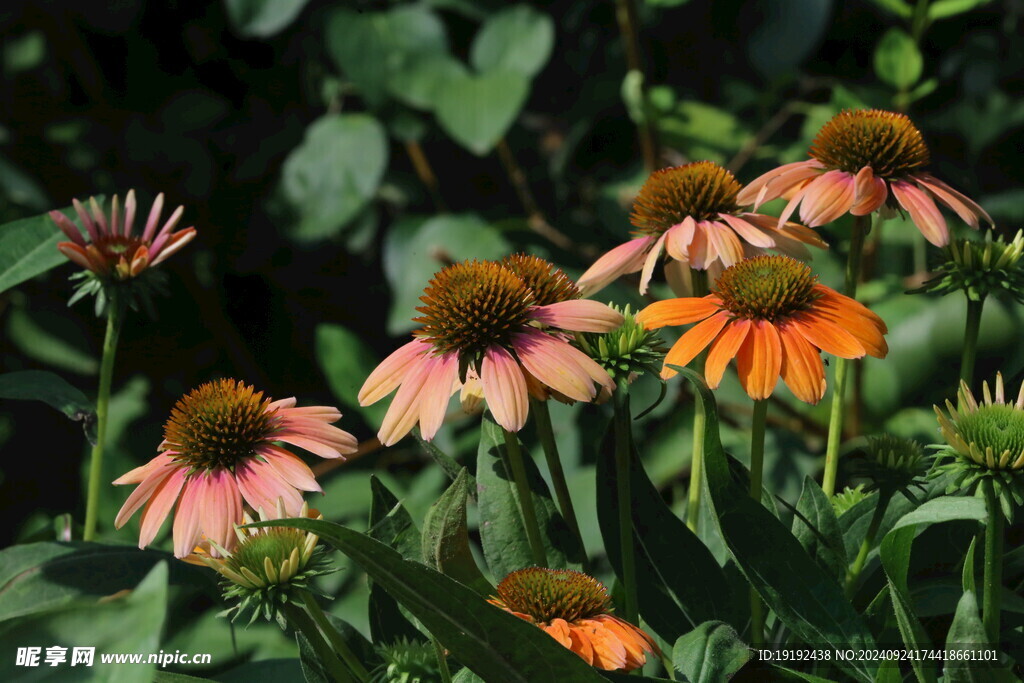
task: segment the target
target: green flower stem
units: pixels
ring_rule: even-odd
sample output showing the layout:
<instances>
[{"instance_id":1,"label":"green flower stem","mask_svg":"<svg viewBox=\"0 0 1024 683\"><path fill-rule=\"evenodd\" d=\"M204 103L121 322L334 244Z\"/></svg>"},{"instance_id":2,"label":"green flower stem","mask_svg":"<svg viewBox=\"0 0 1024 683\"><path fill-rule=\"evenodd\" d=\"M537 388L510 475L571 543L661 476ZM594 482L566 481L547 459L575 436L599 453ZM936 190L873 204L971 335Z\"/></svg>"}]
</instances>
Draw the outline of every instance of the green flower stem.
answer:
<instances>
[{"instance_id":1,"label":"green flower stem","mask_svg":"<svg viewBox=\"0 0 1024 683\"><path fill-rule=\"evenodd\" d=\"M342 683L355 683L357 680L335 655L331 648L324 639L316 625L303 610L287 602L282 609L289 624L296 630L302 632L313 648L321 662L333 680Z\"/></svg>"},{"instance_id":2,"label":"green flower stem","mask_svg":"<svg viewBox=\"0 0 1024 683\"><path fill-rule=\"evenodd\" d=\"M633 0L616 0L616 14L620 32L625 50L627 64L629 71L639 73L641 77L640 90L642 113L642 120L637 123L645 170L650 173L657 169L659 156L656 125L653 109L649 101L647 80L644 73L640 52L637 11Z\"/></svg>"},{"instance_id":3,"label":"green flower stem","mask_svg":"<svg viewBox=\"0 0 1024 683\"><path fill-rule=\"evenodd\" d=\"M503 429L509 464L515 484L528 541L535 564L539 567L547 567L546 553L542 540L542 536L533 502L532 494L528 481L522 453L516 434Z\"/></svg>"},{"instance_id":4,"label":"green flower stem","mask_svg":"<svg viewBox=\"0 0 1024 683\"><path fill-rule=\"evenodd\" d=\"M586 554L580 529L559 455L557 444L554 436L549 409L546 401L531 400L531 410L534 416L539 437L551 477L560 511L571 532L577 539L584 558Z\"/></svg>"},{"instance_id":5,"label":"green flower stem","mask_svg":"<svg viewBox=\"0 0 1024 683\"><path fill-rule=\"evenodd\" d=\"M442 683L452 683L452 678L447 663L443 647L437 639L432 637L431 641L435 651Z\"/></svg>"},{"instance_id":6,"label":"green flower stem","mask_svg":"<svg viewBox=\"0 0 1024 683\"><path fill-rule=\"evenodd\" d=\"M749 490L751 498L760 503L762 497L763 463L765 431L768 400L754 400L753 419L751 430L751 446ZM751 625L751 644L755 646L764 645L765 607L754 587L750 587Z\"/></svg>"},{"instance_id":7,"label":"green flower stem","mask_svg":"<svg viewBox=\"0 0 1024 683\"><path fill-rule=\"evenodd\" d=\"M987 511L987 523L985 533L983 601L983 624L992 646L998 646L1000 634L1000 608L1002 585L1003 521L999 500L991 480L985 480L983 486Z\"/></svg>"},{"instance_id":8,"label":"green flower stem","mask_svg":"<svg viewBox=\"0 0 1024 683\"><path fill-rule=\"evenodd\" d=\"M632 514L631 485L631 469L630 464L632 446L628 386L626 378L619 378L613 397L614 403L615 459L618 515L622 573L621 577L625 595L623 616L626 621L632 624L638 624L638 609Z\"/></svg>"},{"instance_id":9,"label":"green flower stem","mask_svg":"<svg viewBox=\"0 0 1024 683\"><path fill-rule=\"evenodd\" d=\"M111 296L109 302L106 331L102 351L99 385L96 406L96 416L97 424L96 441L91 450L83 540L88 541L95 539L101 488L103 484L103 454L105 443L109 403L116 350L121 329L124 310L119 297Z\"/></svg>"},{"instance_id":10,"label":"green flower stem","mask_svg":"<svg viewBox=\"0 0 1024 683\"><path fill-rule=\"evenodd\" d=\"M370 675L358 658L338 631L329 621L312 594L308 591L302 590L302 596L305 608L315 623L327 638L334 651L345 663L350 670L354 673L357 680L366 683L370 680Z\"/></svg>"},{"instance_id":11,"label":"green flower stem","mask_svg":"<svg viewBox=\"0 0 1024 683\"><path fill-rule=\"evenodd\" d=\"M967 313L960 373L960 379L970 387L973 379L976 355L976 349L984 303L984 298L977 300L967 299Z\"/></svg>"},{"instance_id":12,"label":"green flower stem","mask_svg":"<svg viewBox=\"0 0 1024 683\"><path fill-rule=\"evenodd\" d=\"M822 488L826 495L830 497L834 495L838 467L839 447L841 442L845 404L845 386L850 360L837 358L835 362L835 376L826 452L826 457ZM844 294L854 299L856 295L865 237L869 226L869 218L865 216L855 216L845 275Z\"/></svg>"},{"instance_id":13,"label":"green flower stem","mask_svg":"<svg viewBox=\"0 0 1024 683\"><path fill-rule=\"evenodd\" d=\"M891 498L891 492L880 492L867 532L856 557L847 574L846 581L846 594L848 598L853 596L856 587L857 581L872 547L887 508Z\"/></svg>"},{"instance_id":14,"label":"green flower stem","mask_svg":"<svg viewBox=\"0 0 1024 683\"><path fill-rule=\"evenodd\" d=\"M688 495L686 523L690 530L697 534L699 519L702 488L704 449L705 412L703 401L695 391L691 464ZM692 292L693 297L704 297L708 292L707 271L690 269ZM703 375L706 353L702 352L695 360L695 368Z\"/></svg>"}]
</instances>

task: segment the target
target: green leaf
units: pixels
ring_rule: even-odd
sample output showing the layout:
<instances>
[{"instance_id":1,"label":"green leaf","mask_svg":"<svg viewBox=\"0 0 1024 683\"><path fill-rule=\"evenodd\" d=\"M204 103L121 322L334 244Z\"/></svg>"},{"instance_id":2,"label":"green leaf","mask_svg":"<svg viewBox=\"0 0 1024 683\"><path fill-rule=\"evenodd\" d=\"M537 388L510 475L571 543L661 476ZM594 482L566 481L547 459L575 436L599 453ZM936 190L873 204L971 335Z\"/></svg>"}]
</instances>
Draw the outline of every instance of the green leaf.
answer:
<instances>
[{"instance_id":1,"label":"green leaf","mask_svg":"<svg viewBox=\"0 0 1024 683\"><path fill-rule=\"evenodd\" d=\"M245 664L218 675L215 680L224 683L278 683L282 681L298 681L303 679L303 674L299 658L276 658L249 662Z\"/></svg>"},{"instance_id":2,"label":"green leaf","mask_svg":"<svg viewBox=\"0 0 1024 683\"><path fill-rule=\"evenodd\" d=\"M689 633L677 639L673 648L672 661L676 668L685 675L690 683L714 683L727 680L744 666L750 657L750 649L738 636L735 630L729 625L719 621L710 621L702 624Z\"/></svg>"},{"instance_id":3,"label":"green leaf","mask_svg":"<svg viewBox=\"0 0 1024 683\"><path fill-rule=\"evenodd\" d=\"M600 681L600 676L589 666L539 628L487 603L485 599L471 589L424 565L402 559L398 553L376 541L345 527L322 520L290 519L257 523L253 526L287 526L312 531L346 555L415 615L455 658L486 680L528 683L547 680L585 683Z\"/></svg>"},{"instance_id":4,"label":"green leaf","mask_svg":"<svg viewBox=\"0 0 1024 683\"><path fill-rule=\"evenodd\" d=\"M83 393L56 374L44 371L29 370L0 374L0 399L27 400L40 400L61 412L73 421L81 422L87 438L93 445L96 440L96 418L94 406Z\"/></svg>"},{"instance_id":5,"label":"green leaf","mask_svg":"<svg viewBox=\"0 0 1024 683\"><path fill-rule=\"evenodd\" d=\"M380 424L387 409L387 402L381 402L365 407L359 405L358 394L366 375L367 369L375 367L380 359L359 336L342 326L329 323L324 323L317 326L315 333L315 352L318 363L324 374L333 393L345 406L365 414L367 422L371 424Z\"/></svg>"},{"instance_id":6,"label":"green leaf","mask_svg":"<svg viewBox=\"0 0 1024 683\"><path fill-rule=\"evenodd\" d=\"M912 16L913 7L904 0L871 0L878 6L888 10L900 17L908 19Z\"/></svg>"},{"instance_id":7,"label":"green leaf","mask_svg":"<svg viewBox=\"0 0 1024 683\"><path fill-rule=\"evenodd\" d=\"M529 92L529 79L518 72L493 70L480 75L464 75L450 79L445 84L435 95L435 113L441 126L453 140L478 156L483 156L492 150L509 129L525 103Z\"/></svg>"},{"instance_id":8,"label":"green leaf","mask_svg":"<svg viewBox=\"0 0 1024 683\"><path fill-rule=\"evenodd\" d=\"M457 478L430 509L425 517L422 538L422 560L428 565L464 584L486 597L494 593L494 589L480 571L475 562L469 544L466 508L470 478L467 470L463 468Z\"/></svg>"},{"instance_id":9,"label":"green leaf","mask_svg":"<svg viewBox=\"0 0 1024 683\"><path fill-rule=\"evenodd\" d=\"M947 634L945 650L947 654L943 669L943 683L1012 683L1020 680L997 661L986 661L984 652L991 648L979 611L976 594L972 589L964 592L957 606L956 612Z\"/></svg>"},{"instance_id":10,"label":"green leaf","mask_svg":"<svg viewBox=\"0 0 1024 683\"><path fill-rule=\"evenodd\" d=\"M419 71L423 64L430 62L436 69L444 69L433 60L448 56L448 42L443 22L435 13L424 7L405 5L383 12L368 12L340 9L333 12L327 22L326 33L327 50L340 70L359 88L360 92L372 107L380 107L389 95L407 101L406 90L410 85L430 76L434 71ZM424 106L422 88L411 96L410 105ZM431 93L436 83L427 86Z\"/></svg>"},{"instance_id":11,"label":"green leaf","mask_svg":"<svg viewBox=\"0 0 1024 683\"><path fill-rule=\"evenodd\" d=\"M126 546L109 546L80 542L40 542L14 546L0 551L0 620L7 620L38 612L55 610L79 600L92 601L131 588L145 577L159 561L170 560L170 577L173 584L191 584L216 592L214 579L203 569L175 560L167 553Z\"/></svg>"},{"instance_id":12,"label":"green leaf","mask_svg":"<svg viewBox=\"0 0 1024 683\"><path fill-rule=\"evenodd\" d=\"M392 305L388 321L388 333L398 334L412 330L418 325L411 320L418 315L414 308L422 304L419 299L429 279L447 263L471 258L486 259L498 259L509 253L512 247L497 229L474 214L454 215L438 215L426 221L412 220L399 221L391 226L385 239L383 259L384 271L393 294Z\"/></svg>"},{"instance_id":13,"label":"green leaf","mask_svg":"<svg viewBox=\"0 0 1024 683\"><path fill-rule=\"evenodd\" d=\"M62 311L43 310L15 307L10 310L7 320L6 333L11 345L26 356L56 370L83 375L97 375L99 368L99 360L93 352L83 347L85 341L77 324Z\"/></svg>"},{"instance_id":14,"label":"green leaf","mask_svg":"<svg viewBox=\"0 0 1024 683\"><path fill-rule=\"evenodd\" d=\"M793 534L811 557L815 559L821 567L829 571L838 579L842 580L846 574L848 562L843 539L834 510L828 498L814 479L809 476L805 478L802 492L796 507L798 513L793 520Z\"/></svg>"},{"instance_id":15,"label":"green leaf","mask_svg":"<svg viewBox=\"0 0 1024 683\"><path fill-rule=\"evenodd\" d=\"M125 593L109 596L101 602L83 597L57 607L0 621L0 641L12 653L19 647L43 647L42 660L48 646L66 647L67 662L59 665L32 670L32 680L66 681L74 648L95 648L93 666L82 669L85 679L147 683L153 680L156 663L131 664L115 663L103 664L100 659L101 653L156 653L160 648L160 636L166 614L167 605L168 563L162 559L150 568L139 581L127 584ZM13 654L0 660L0 681L25 680L26 668L17 666Z\"/></svg>"},{"instance_id":16,"label":"green leaf","mask_svg":"<svg viewBox=\"0 0 1024 683\"><path fill-rule=\"evenodd\" d=\"M255 37L266 38L278 33L292 23L308 2L308 0L225 0L228 17L236 31L242 35Z\"/></svg>"},{"instance_id":17,"label":"green leaf","mask_svg":"<svg viewBox=\"0 0 1024 683\"><path fill-rule=\"evenodd\" d=\"M479 516L484 521L479 529L485 559L493 576L499 580L513 571L535 565L523 524L518 493L505 464L507 458L503 430L486 414L482 423L476 474ZM547 558L547 567L555 569L579 569L582 552L577 541L557 511L546 485L527 450L522 448L524 462L539 526L541 530Z\"/></svg>"},{"instance_id":18,"label":"green leaf","mask_svg":"<svg viewBox=\"0 0 1024 683\"><path fill-rule=\"evenodd\" d=\"M904 641L909 649L931 649L931 643L923 626L914 612L907 579L912 544L917 532L932 524L955 520L982 520L986 517L984 503L980 498L945 497L932 500L903 516L885 536L880 545L880 558L887 576L898 626ZM919 681L923 683L933 683L937 680L934 668L921 661L912 660L911 664Z\"/></svg>"},{"instance_id":19,"label":"green leaf","mask_svg":"<svg viewBox=\"0 0 1024 683\"><path fill-rule=\"evenodd\" d=\"M722 538L744 575L782 622L801 640L822 647L828 646L837 649L873 649L874 641L862 619L847 601L838 582L809 557L796 539L760 502L754 500L732 480L719 435L717 408L714 396L699 375L682 367L680 371L701 395L705 408L705 464L710 504L715 513L714 518ZM850 676L862 681L870 681L875 665L869 662L847 662L839 664Z\"/></svg>"},{"instance_id":20,"label":"green leaf","mask_svg":"<svg viewBox=\"0 0 1024 683\"><path fill-rule=\"evenodd\" d=\"M67 238L47 214L43 214L10 222L0 226L0 293L68 261L57 249L57 242L67 241ZM75 222L73 209L67 208L61 211ZM103 197L97 196L97 201L102 203Z\"/></svg>"},{"instance_id":21,"label":"green leaf","mask_svg":"<svg viewBox=\"0 0 1024 683\"><path fill-rule=\"evenodd\" d=\"M526 5L517 5L505 9L489 17L475 37L470 50L470 62L478 72L505 71L518 73L529 79L536 75L549 60L554 44L555 30L551 17Z\"/></svg>"},{"instance_id":22,"label":"green leaf","mask_svg":"<svg viewBox=\"0 0 1024 683\"><path fill-rule=\"evenodd\" d=\"M671 642L702 623L717 620L738 623L737 610L729 583L722 569L706 546L667 505L647 475L635 447L631 463L631 489L639 610L645 621L664 639ZM609 560L621 576L621 557L613 445L609 428L597 461L597 503L598 519Z\"/></svg>"},{"instance_id":23,"label":"green leaf","mask_svg":"<svg viewBox=\"0 0 1024 683\"><path fill-rule=\"evenodd\" d=\"M929 19L934 20L946 18L967 12L981 6L988 4L992 0L934 0L928 7L927 13Z\"/></svg>"},{"instance_id":24,"label":"green leaf","mask_svg":"<svg viewBox=\"0 0 1024 683\"><path fill-rule=\"evenodd\" d=\"M923 64L923 58L913 39L902 29L893 27L886 32L877 46L874 56L874 65L876 73L880 79L894 88L902 90L908 89L916 83L922 74Z\"/></svg>"},{"instance_id":25,"label":"green leaf","mask_svg":"<svg viewBox=\"0 0 1024 683\"><path fill-rule=\"evenodd\" d=\"M447 477L453 481L457 478L464 469L456 460L436 446L433 442L425 441L422 437L418 427L413 429L412 434L422 448L435 462L444 472ZM477 487L475 477L469 474L469 495L475 502L477 498Z\"/></svg>"},{"instance_id":26,"label":"green leaf","mask_svg":"<svg viewBox=\"0 0 1024 683\"><path fill-rule=\"evenodd\" d=\"M359 214L375 195L387 163L388 143L384 128L371 116L364 114L328 114L314 121L307 129L303 142L289 154L282 167L282 190L299 218L291 234L298 240L315 241L332 236Z\"/></svg>"}]
</instances>

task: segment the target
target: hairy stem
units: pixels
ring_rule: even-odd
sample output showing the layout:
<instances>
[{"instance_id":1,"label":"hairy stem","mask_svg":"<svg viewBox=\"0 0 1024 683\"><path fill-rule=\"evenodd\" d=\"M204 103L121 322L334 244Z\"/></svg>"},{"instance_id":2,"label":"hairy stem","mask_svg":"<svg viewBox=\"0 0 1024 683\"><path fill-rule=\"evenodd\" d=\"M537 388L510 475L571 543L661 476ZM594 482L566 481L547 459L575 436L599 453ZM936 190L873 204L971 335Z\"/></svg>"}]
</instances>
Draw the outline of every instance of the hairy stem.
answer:
<instances>
[{"instance_id":1,"label":"hairy stem","mask_svg":"<svg viewBox=\"0 0 1024 683\"><path fill-rule=\"evenodd\" d=\"M539 437L554 487L559 509L571 532L578 541L582 555L585 561L586 553L580 529L561 462L553 430L549 409L546 401L538 401L531 398L531 409L534 415Z\"/></svg>"},{"instance_id":2,"label":"hairy stem","mask_svg":"<svg viewBox=\"0 0 1024 683\"><path fill-rule=\"evenodd\" d=\"M971 388L974 372L977 344L984 303L984 299L974 300L969 298L967 302L967 314L960 372L960 379Z\"/></svg>"},{"instance_id":3,"label":"hairy stem","mask_svg":"<svg viewBox=\"0 0 1024 683\"><path fill-rule=\"evenodd\" d=\"M638 613L632 513L630 460L632 456L631 421L629 402L628 386L625 379L620 379L613 395L614 403L615 459L618 517L622 573L621 577L625 595L623 615L626 621L633 624L638 624Z\"/></svg>"},{"instance_id":4,"label":"hairy stem","mask_svg":"<svg viewBox=\"0 0 1024 683\"><path fill-rule=\"evenodd\" d=\"M124 310L119 297L113 295L109 301L106 331L102 351L99 384L96 406L96 417L97 423L96 442L91 451L87 492L86 513L83 540L90 541L95 538L101 488L103 485L103 456L106 438L109 403L116 350L121 329Z\"/></svg>"},{"instance_id":5,"label":"hairy stem","mask_svg":"<svg viewBox=\"0 0 1024 683\"><path fill-rule=\"evenodd\" d=\"M686 524L691 531L697 533L699 519L702 487L704 448L705 409L699 393L694 392L694 409L690 475L687 508ZM697 297L704 297L708 291L707 272L690 268L692 296ZM706 353L702 352L695 360L695 369L703 375Z\"/></svg>"},{"instance_id":6,"label":"hairy stem","mask_svg":"<svg viewBox=\"0 0 1024 683\"><path fill-rule=\"evenodd\" d=\"M516 434L503 429L509 464L517 492L527 538L535 564L539 567L547 567L546 554L529 484L523 459L523 455Z\"/></svg>"},{"instance_id":7,"label":"hairy stem","mask_svg":"<svg viewBox=\"0 0 1024 683\"><path fill-rule=\"evenodd\" d=\"M987 513L987 523L985 531L983 599L983 623L991 645L994 647L998 646L1000 635L1000 609L1002 585L1003 519L998 498L991 480L987 480L983 482Z\"/></svg>"},{"instance_id":8,"label":"hairy stem","mask_svg":"<svg viewBox=\"0 0 1024 683\"><path fill-rule=\"evenodd\" d=\"M754 400L753 422L751 429L751 447L749 491L751 498L760 503L762 496L764 444L767 409L767 400ZM754 587L750 586L751 626L751 644L756 647L764 644L765 607Z\"/></svg>"}]
</instances>

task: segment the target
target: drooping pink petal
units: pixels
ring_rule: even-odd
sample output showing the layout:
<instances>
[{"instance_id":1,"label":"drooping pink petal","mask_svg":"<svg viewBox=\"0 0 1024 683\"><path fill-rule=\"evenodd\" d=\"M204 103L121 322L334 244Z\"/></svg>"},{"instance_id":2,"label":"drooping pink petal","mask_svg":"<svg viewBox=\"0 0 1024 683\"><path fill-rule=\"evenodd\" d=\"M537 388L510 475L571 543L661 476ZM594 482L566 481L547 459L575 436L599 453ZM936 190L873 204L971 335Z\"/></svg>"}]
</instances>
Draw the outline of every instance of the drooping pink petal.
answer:
<instances>
[{"instance_id":1,"label":"drooping pink petal","mask_svg":"<svg viewBox=\"0 0 1024 683\"><path fill-rule=\"evenodd\" d=\"M808 226L813 227L829 223L847 212L853 204L855 195L854 179L851 174L838 170L831 170L818 177L807 186L800 208L801 221Z\"/></svg>"},{"instance_id":2,"label":"drooping pink petal","mask_svg":"<svg viewBox=\"0 0 1024 683\"><path fill-rule=\"evenodd\" d=\"M85 246L85 241L77 227L61 212L55 210L49 212L49 216L67 237L75 244L81 246Z\"/></svg>"},{"instance_id":3,"label":"drooping pink petal","mask_svg":"<svg viewBox=\"0 0 1024 683\"><path fill-rule=\"evenodd\" d=\"M804 198L811 183L808 183L793 194L788 201L776 223L776 228L781 229L787 223L799 204Z\"/></svg>"},{"instance_id":4,"label":"drooping pink petal","mask_svg":"<svg viewBox=\"0 0 1024 683\"><path fill-rule=\"evenodd\" d=\"M948 227L944 218L932 199L921 189L905 181L899 180L891 183L893 193L899 203L908 213L914 223L929 242L938 247L945 246L949 241L949 234Z\"/></svg>"},{"instance_id":5,"label":"drooping pink petal","mask_svg":"<svg viewBox=\"0 0 1024 683\"><path fill-rule=\"evenodd\" d=\"M775 243L771 236L762 231L750 223L743 219L743 213L739 216L735 216L725 213L720 213L719 217L726 223L745 241L751 245L761 248L769 248L774 247Z\"/></svg>"},{"instance_id":6,"label":"drooping pink petal","mask_svg":"<svg viewBox=\"0 0 1024 683\"><path fill-rule=\"evenodd\" d=\"M426 396L421 390L433 366L437 359L424 355L420 355L410 358L399 388L388 409L377 436L383 445L390 446L408 434L416 423L420 414L420 402L426 400L448 402L450 396Z\"/></svg>"},{"instance_id":7,"label":"drooping pink petal","mask_svg":"<svg viewBox=\"0 0 1024 683\"><path fill-rule=\"evenodd\" d=\"M688 249L688 260L691 268L698 270L705 270L714 259L709 257L708 238L704 231L698 226L695 230L693 238L690 243Z\"/></svg>"},{"instance_id":8,"label":"drooping pink petal","mask_svg":"<svg viewBox=\"0 0 1024 683\"><path fill-rule=\"evenodd\" d=\"M175 464L171 453L160 453L145 464L131 470L112 482L115 485L137 484L142 482L154 471L158 469L168 468Z\"/></svg>"},{"instance_id":9,"label":"drooping pink petal","mask_svg":"<svg viewBox=\"0 0 1024 683\"><path fill-rule=\"evenodd\" d=\"M422 435L425 440L431 440L437 432L443 422L454 386L458 380L459 370L458 354L453 352L444 355L437 359L424 383L422 391L427 400L421 401L420 408L419 423Z\"/></svg>"},{"instance_id":10,"label":"drooping pink petal","mask_svg":"<svg viewBox=\"0 0 1024 683\"><path fill-rule=\"evenodd\" d=\"M393 352L371 372L360 389L357 399L362 407L375 403L389 394L402 384L408 374L415 365L415 361L432 349L429 343L419 339L415 339Z\"/></svg>"},{"instance_id":11,"label":"drooping pink petal","mask_svg":"<svg viewBox=\"0 0 1024 683\"><path fill-rule=\"evenodd\" d=\"M487 404L496 422L509 432L518 432L524 426L528 413L529 406L526 382L519 365L509 352L503 348L495 345L488 348L485 352L480 374L480 381ZM544 333L537 331L536 334L547 337Z\"/></svg>"},{"instance_id":12,"label":"drooping pink petal","mask_svg":"<svg viewBox=\"0 0 1024 683\"><path fill-rule=\"evenodd\" d=\"M330 459L343 458L343 454L337 449L318 438L303 435L290 432L275 433L272 438L299 447L323 458Z\"/></svg>"},{"instance_id":13,"label":"drooping pink petal","mask_svg":"<svg viewBox=\"0 0 1024 683\"><path fill-rule=\"evenodd\" d=\"M854 204L850 209L850 213L857 216L869 214L881 208L888 196L887 186L884 180L874 176L873 169L869 166L864 166L857 174L855 178L855 197Z\"/></svg>"},{"instance_id":14,"label":"drooping pink petal","mask_svg":"<svg viewBox=\"0 0 1024 683\"><path fill-rule=\"evenodd\" d=\"M617 328L623 323L624 318L621 314L602 302L584 299L558 302L543 306L534 307L529 314L531 318L546 325L572 331L604 333Z\"/></svg>"},{"instance_id":15,"label":"drooping pink petal","mask_svg":"<svg viewBox=\"0 0 1024 683\"><path fill-rule=\"evenodd\" d=\"M156 232L157 227L160 215L162 211L164 200L164 193L159 193L152 206L141 238L145 242L151 242Z\"/></svg>"},{"instance_id":16,"label":"drooping pink petal","mask_svg":"<svg viewBox=\"0 0 1024 683\"><path fill-rule=\"evenodd\" d=\"M566 343L540 333L527 332L514 337L513 345L523 365L539 382L572 400L581 401L591 401L596 393L593 381L584 369L572 361L576 360L571 353L566 353L564 349L573 349Z\"/></svg>"},{"instance_id":17,"label":"drooping pink petal","mask_svg":"<svg viewBox=\"0 0 1024 683\"><path fill-rule=\"evenodd\" d=\"M248 459L235 466L235 479L241 495L254 510L262 509L269 512L275 509L279 498L283 499L286 512L292 516L297 515L302 505L302 495L278 474L272 466L256 459Z\"/></svg>"},{"instance_id":18,"label":"drooping pink petal","mask_svg":"<svg viewBox=\"0 0 1024 683\"><path fill-rule=\"evenodd\" d=\"M657 240L647 255L644 261L641 272L640 286L639 290L641 294L646 293L655 266L662 252L663 246L667 236L664 232Z\"/></svg>"},{"instance_id":19,"label":"drooping pink petal","mask_svg":"<svg viewBox=\"0 0 1024 683\"><path fill-rule=\"evenodd\" d=\"M666 238L665 247L671 258L677 261L689 261L688 248L693 239L696 229L696 221L690 216L686 216L682 222L670 228L666 231Z\"/></svg>"},{"instance_id":20,"label":"drooping pink petal","mask_svg":"<svg viewBox=\"0 0 1024 683\"><path fill-rule=\"evenodd\" d=\"M611 250L602 256L582 274L577 284L584 296L588 296L598 291L620 276L640 270L643 266L645 253L655 240L654 236L646 236L633 239Z\"/></svg>"},{"instance_id":21,"label":"drooping pink petal","mask_svg":"<svg viewBox=\"0 0 1024 683\"><path fill-rule=\"evenodd\" d=\"M316 481L312 470L299 458L287 450L272 444L263 444L255 451L265 459L288 484L301 491L322 492L322 489Z\"/></svg>"},{"instance_id":22,"label":"drooping pink petal","mask_svg":"<svg viewBox=\"0 0 1024 683\"><path fill-rule=\"evenodd\" d=\"M242 499L234 476L225 468L216 468L199 477L202 483L201 496L202 505L200 527L205 536L230 551L235 542L234 525L242 523ZM259 463L265 467L265 463Z\"/></svg>"},{"instance_id":23,"label":"drooping pink petal","mask_svg":"<svg viewBox=\"0 0 1024 683\"><path fill-rule=\"evenodd\" d=\"M709 240L714 246L720 260L724 266L728 267L743 259L743 248L738 236L725 224L714 221L704 221L700 223L704 228Z\"/></svg>"},{"instance_id":24,"label":"drooping pink petal","mask_svg":"<svg viewBox=\"0 0 1024 683\"><path fill-rule=\"evenodd\" d=\"M280 411L279 414L284 416L285 412L292 409L296 406L297 401L296 397L293 396L272 401L267 406L267 412ZM316 409L321 407L311 407ZM340 417L340 411L337 416Z\"/></svg>"},{"instance_id":25,"label":"drooping pink petal","mask_svg":"<svg viewBox=\"0 0 1024 683\"><path fill-rule=\"evenodd\" d=\"M149 470L148 476L138 484L129 496L116 516L114 524L117 529L121 528L128 520L137 511L149 500L156 488L174 472L181 468L159 468Z\"/></svg>"},{"instance_id":26,"label":"drooping pink petal","mask_svg":"<svg viewBox=\"0 0 1024 683\"><path fill-rule=\"evenodd\" d=\"M201 494L203 488L201 482L202 475L186 478L178 503L172 530L175 556L180 558L190 554L200 539L202 514L201 506L203 501Z\"/></svg>"},{"instance_id":27,"label":"drooping pink petal","mask_svg":"<svg viewBox=\"0 0 1024 683\"><path fill-rule=\"evenodd\" d=\"M979 229L979 219L984 219L989 225L994 227L994 222L988 213L978 204L946 183L926 173L921 173L911 177L919 184L936 196L939 200L951 209L966 223L975 229Z\"/></svg>"},{"instance_id":28,"label":"drooping pink petal","mask_svg":"<svg viewBox=\"0 0 1024 683\"><path fill-rule=\"evenodd\" d=\"M739 205L744 206L753 204L755 210L763 203L781 196L797 184L820 173L822 168L821 164L815 160L807 160L786 164L776 168L762 175L744 187L739 193L736 200Z\"/></svg>"},{"instance_id":29,"label":"drooping pink petal","mask_svg":"<svg viewBox=\"0 0 1024 683\"><path fill-rule=\"evenodd\" d=\"M180 494L187 477L187 467L178 467L154 490L143 510L140 521L140 530L139 547L144 548L151 544L171 511Z\"/></svg>"},{"instance_id":30,"label":"drooping pink petal","mask_svg":"<svg viewBox=\"0 0 1024 683\"><path fill-rule=\"evenodd\" d=\"M291 397L291 405L279 407L281 417L289 417L294 416L322 420L326 422L335 422L343 416L337 408L330 406L312 406L294 407L295 399ZM276 401L270 404L269 409L272 409L283 401Z\"/></svg>"}]
</instances>

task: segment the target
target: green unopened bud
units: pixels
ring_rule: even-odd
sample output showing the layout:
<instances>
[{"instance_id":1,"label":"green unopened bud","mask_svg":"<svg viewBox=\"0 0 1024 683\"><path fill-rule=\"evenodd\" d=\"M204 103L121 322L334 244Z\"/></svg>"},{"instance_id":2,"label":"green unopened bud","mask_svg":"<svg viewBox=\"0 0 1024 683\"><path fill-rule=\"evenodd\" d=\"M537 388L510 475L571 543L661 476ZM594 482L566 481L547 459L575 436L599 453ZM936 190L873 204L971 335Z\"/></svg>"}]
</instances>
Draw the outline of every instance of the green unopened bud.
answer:
<instances>
[{"instance_id":1,"label":"green unopened bud","mask_svg":"<svg viewBox=\"0 0 1024 683\"><path fill-rule=\"evenodd\" d=\"M923 479L927 473L930 465L930 459L919 442L911 439L886 434L868 437L867 444L863 449L863 457L855 461L854 469L857 474L871 479L864 491L869 493L878 490L890 494L899 491L906 491L911 487L924 488Z\"/></svg>"},{"instance_id":2,"label":"green unopened bud","mask_svg":"<svg viewBox=\"0 0 1024 683\"><path fill-rule=\"evenodd\" d=\"M1020 301L1024 301L1024 264L1021 260L1024 255L1024 232L1018 231L1010 242L1005 242L1002 237L994 238L990 230L982 239L968 239L954 240L944 249L945 260L938 268L937 275L911 293L934 292L944 294L954 291L963 291L969 300L982 301L990 293L1005 293Z\"/></svg>"},{"instance_id":3,"label":"green unopened bud","mask_svg":"<svg viewBox=\"0 0 1024 683\"><path fill-rule=\"evenodd\" d=\"M635 318L635 314L628 305L624 309L613 305L614 309L622 313L624 320L621 326L607 333L576 333L575 340L578 347L606 370L615 379L622 377L628 378L634 374L649 373L659 378L665 351L664 344L656 330L647 330Z\"/></svg>"},{"instance_id":4,"label":"green unopened bud","mask_svg":"<svg viewBox=\"0 0 1024 683\"><path fill-rule=\"evenodd\" d=\"M378 647L377 651L383 661L372 673L372 683L426 683L440 680L440 671L435 650L429 642L414 642L403 639L389 645Z\"/></svg>"},{"instance_id":5,"label":"green unopened bud","mask_svg":"<svg viewBox=\"0 0 1024 683\"><path fill-rule=\"evenodd\" d=\"M871 494L866 491L863 484L859 484L854 488L847 487L841 492L833 496L831 500L836 516L839 517L851 509L863 500L867 499Z\"/></svg>"}]
</instances>

